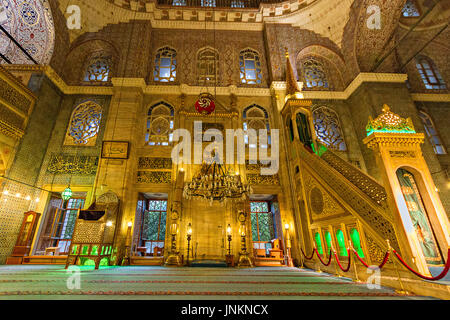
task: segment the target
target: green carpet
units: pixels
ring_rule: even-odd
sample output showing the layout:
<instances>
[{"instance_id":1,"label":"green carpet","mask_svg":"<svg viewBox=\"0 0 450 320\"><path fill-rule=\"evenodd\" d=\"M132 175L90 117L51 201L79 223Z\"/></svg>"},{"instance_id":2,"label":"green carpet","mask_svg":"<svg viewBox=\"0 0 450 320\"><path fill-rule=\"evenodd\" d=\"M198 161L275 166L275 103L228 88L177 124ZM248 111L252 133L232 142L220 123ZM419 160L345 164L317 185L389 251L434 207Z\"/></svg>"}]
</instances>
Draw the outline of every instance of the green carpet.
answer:
<instances>
[{"instance_id":1,"label":"green carpet","mask_svg":"<svg viewBox=\"0 0 450 320\"><path fill-rule=\"evenodd\" d=\"M345 278L339 278L305 269L271 267L246 269L222 268L172 268L139 266L121 267L101 267L98 271L91 267L80 267L80 288L70 289L67 284L70 274L61 266L22 266L0 266L0 299L184 299L284 299L427 299L427 297L397 295L391 288L370 289L364 284L357 284Z\"/></svg>"}]
</instances>

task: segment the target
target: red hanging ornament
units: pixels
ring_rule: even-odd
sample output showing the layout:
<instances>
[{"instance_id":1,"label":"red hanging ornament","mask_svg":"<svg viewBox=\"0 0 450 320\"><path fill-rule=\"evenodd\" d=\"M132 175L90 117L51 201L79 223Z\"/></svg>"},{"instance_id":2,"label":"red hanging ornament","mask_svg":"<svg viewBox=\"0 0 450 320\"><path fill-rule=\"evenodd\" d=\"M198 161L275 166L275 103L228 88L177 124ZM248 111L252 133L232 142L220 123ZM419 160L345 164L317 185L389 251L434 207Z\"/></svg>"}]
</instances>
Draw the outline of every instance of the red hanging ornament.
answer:
<instances>
[{"instance_id":1,"label":"red hanging ornament","mask_svg":"<svg viewBox=\"0 0 450 320\"><path fill-rule=\"evenodd\" d=\"M215 104L212 95L211 95L207 93L201 93L199 97L195 104L195 109L200 113L203 115L208 115L215 111Z\"/></svg>"}]
</instances>

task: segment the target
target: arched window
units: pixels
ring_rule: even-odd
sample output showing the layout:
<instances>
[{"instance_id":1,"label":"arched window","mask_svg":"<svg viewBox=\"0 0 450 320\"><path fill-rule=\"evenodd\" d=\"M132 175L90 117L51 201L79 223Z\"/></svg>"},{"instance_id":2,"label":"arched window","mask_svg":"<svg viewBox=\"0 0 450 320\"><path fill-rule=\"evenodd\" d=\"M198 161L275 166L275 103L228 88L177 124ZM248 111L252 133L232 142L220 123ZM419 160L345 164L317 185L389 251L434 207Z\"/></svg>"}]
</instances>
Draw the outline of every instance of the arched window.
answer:
<instances>
[{"instance_id":1,"label":"arched window","mask_svg":"<svg viewBox=\"0 0 450 320\"><path fill-rule=\"evenodd\" d=\"M342 231L342 230L338 229L336 233L336 237L339 248L339 255L342 256L348 256L348 253L346 248L344 235Z\"/></svg>"},{"instance_id":2,"label":"arched window","mask_svg":"<svg viewBox=\"0 0 450 320\"><path fill-rule=\"evenodd\" d=\"M313 120L317 137L324 144L331 149L335 150L344 151L346 150L346 146L342 132L339 119L337 113L333 110L325 106L318 106L313 111Z\"/></svg>"},{"instance_id":3,"label":"arched window","mask_svg":"<svg viewBox=\"0 0 450 320\"><path fill-rule=\"evenodd\" d=\"M320 62L313 58L308 58L307 60L303 61L302 66L302 73L304 77L307 88L324 89L329 89L329 85L326 74L324 70L323 66Z\"/></svg>"},{"instance_id":4,"label":"arched window","mask_svg":"<svg viewBox=\"0 0 450 320\"><path fill-rule=\"evenodd\" d=\"M419 17L420 15L419 6L418 8L417 4L415 0L407 0L402 10L402 16L405 17Z\"/></svg>"},{"instance_id":5,"label":"arched window","mask_svg":"<svg viewBox=\"0 0 450 320\"><path fill-rule=\"evenodd\" d=\"M444 90L446 89L446 85L444 81L434 63L431 59L422 56L422 57L417 58L417 63L416 65L419 73L426 88L426 89L430 89Z\"/></svg>"},{"instance_id":6,"label":"arched window","mask_svg":"<svg viewBox=\"0 0 450 320\"><path fill-rule=\"evenodd\" d=\"M320 235L317 231L315 234L315 240L317 248L318 253L322 255L323 253L323 249Z\"/></svg>"},{"instance_id":7,"label":"arched window","mask_svg":"<svg viewBox=\"0 0 450 320\"><path fill-rule=\"evenodd\" d=\"M321 89L329 89L329 87L326 73L325 72L322 63L313 58L309 58L304 61L303 62L301 67L303 76L305 79L305 83L308 88Z\"/></svg>"},{"instance_id":8,"label":"arched window","mask_svg":"<svg viewBox=\"0 0 450 320\"><path fill-rule=\"evenodd\" d=\"M147 123L147 127L145 140L148 145L159 145L168 146L172 141L173 132L174 124L174 111L173 107L169 103L161 102L154 105L150 108L148 112Z\"/></svg>"},{"instance_id":9,"label":"arched window","mask_svg":"<svg viewBox=\"0 0 450 320\"><path fill-rule=\"evenodd\" d=\"M243 129L245 133L245 143L249 144L249 148L257 148L256 142L252 144L253 140L249 142L248 130L251 129L255 130L258 135L258 130L265 129L267 130L268 140L268 145L272 144L271 143L270 132L270 126L268 114L266 110L258 105L254 104L244 109L243 114ZM263 148L267 148L267 145L263 144L260 146Z\"/></svg>"},{"instance_id":10,"label":"arched window","mask_svg":"<svg viewBox=\"0 0 450 320\"><path fill-rule=\"evenodd\" d=\"M173 0L172 3L173 6L186 6L186 0Z\"/></svg>"},{"instance_id":11,"label":"arched window","mask_svg":"<svg viewBox=\"0 0 450 320\"><path fill-rule=\"evenodd\" d=\"M259 54L255 51L251 49L246 49L240 52L239 62L240 72L240 79L241 83L248 84L261 84L262 82L261 64Z\"/></svg>"},{"instance_id":12,"label":"arched window","mask_svg":"<svg viewBox=\"0 0 450 320\"><path fill-rule=\"evenodd\" d=\"M363 250L362 249L360 237L359 233L356 228L353 228L350 232L351 241L354 248L357 252L359 256L363 258L364 256Z\"/></svg>"},{"instance_id":13,"label":"arched window","mask_svg":"<svg viewBox=\"0 0 450 320\"><path fill-rule=\"evenodd\" d=\"M65 144L80 145L78 144L89 145L94 145L96 140L97 135L99 131L101 120L102 114L102 110L101 106L97 104L92 101L87 101L79 105L74 109L69 125L66 136Z\"/></svg>"},{"instance_id":14,"label":"arched window","mask_svg":"<svg viewBox=\"0 0 450 320\"><path fill-rule=\"evenodd\" d=\"M300 141L304 144L305 147L312 148L313 142L310 128L308 119L306 115L299 111L296 115L297 129Z\"/></svg>"},{"instance_id":15,"label":"arched window","mask_svg":"<svg viewBox=\"0 0 450 320\"><path fill-rule=\"evenodd\" d=\"M434 234L432 226L429 220L428 214L422 198L422 196L413 174L405 169L401 168L397 170L397 176L410 218L420 244L423 253L428 264L437 265L442 263L442 256Z\"/></svg>"},{"instance_id":16,"label":"arched window","mask_svg":"<svg viewBox=\"0 0 450 320\"><path fill-rule=\"evenodd\" d=\"M106 82L110 79L111 57L105 57L101 55L91 57L88 61L84 78L84 81L89 82Z\"/></svg>"},{"instance_id":17,"label":"arched window","mask_svg":"<svg viewBox=\"0 0 450 320\"><path fill-rule=\"evenodd\" d=\"M204 7L216 7L216 0L201 0L201 6Z\"/></svg>"},{"instance_id":18,"label":"arched window","mask_svg":"<svg viewBox=\"0 0 450 320\"><path fill-rule=\"evenodd\" d=\"M446 151L443 144L442 143L439 135L430 116L424 112L420 110L419 114L424 126L429 140L436 154L446 154Z\"/></svg>"},{"instance_id":19,"label":"arched window","mask_svg":"<svg viewBox=\"0 0 450 320\"><path fill-rule=\"evenodd\" d=\"M200 84L215 83L217 75L218 67L218 62L219 58L218 53L214 50L210 48L205 48L200 50L197 56L198 80Z\"/></svg>"},{"instance_id":20,"label":"arched window","mask_svg":"<svg viewBox=\"0 0 450 320\"><path fill-rule=\"evenodd\" d=\"M176 78L176 70L177 62L176 58L177 54L175 50L169 47L165 47L158 50L155 57L154 81L163 82L174 82Z\"/></svg>"}]
</instances>

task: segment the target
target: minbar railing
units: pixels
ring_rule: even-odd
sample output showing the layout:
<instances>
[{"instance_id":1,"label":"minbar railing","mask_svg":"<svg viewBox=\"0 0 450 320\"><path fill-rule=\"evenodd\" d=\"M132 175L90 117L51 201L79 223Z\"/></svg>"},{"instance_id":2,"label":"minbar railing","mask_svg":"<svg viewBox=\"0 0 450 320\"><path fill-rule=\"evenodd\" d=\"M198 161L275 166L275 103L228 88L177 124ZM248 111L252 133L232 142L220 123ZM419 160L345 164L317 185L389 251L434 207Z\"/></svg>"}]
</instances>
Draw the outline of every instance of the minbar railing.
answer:
<instances>
[{"instance_id":1,"label":"minbar railing","mask_svg":"<svg viewBox=\"0 0 450 320\"><path fill-rule=\"evenodd\" d=\"M157 0L157 5L180 7L195 7L212 8L210 9L219 8L259 8L260 4L267 4L280 3L286 0Z\"/></svg>"}]
</instances>

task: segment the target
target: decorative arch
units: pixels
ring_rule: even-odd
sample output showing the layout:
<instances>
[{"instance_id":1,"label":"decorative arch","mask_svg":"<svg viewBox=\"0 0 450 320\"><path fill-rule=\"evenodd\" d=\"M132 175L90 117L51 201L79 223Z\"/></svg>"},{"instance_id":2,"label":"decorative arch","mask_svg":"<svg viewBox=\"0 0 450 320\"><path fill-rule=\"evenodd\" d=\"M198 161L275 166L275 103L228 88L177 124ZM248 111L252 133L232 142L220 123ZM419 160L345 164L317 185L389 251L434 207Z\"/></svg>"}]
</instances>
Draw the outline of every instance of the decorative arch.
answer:
<instances>
[{"instance_id":1,"label":"decorative arch","mask_svg":"<svg viewBox=\"0 0 450 320\"><path fill-rule=\"evenodd\" d=\"M266 129L268 133L268 144L271 145L270 134L270 124L268 112L262 107L256 104L252 104L243 110L243 129L245 133L245 143L249 144L248 130L252 129L258 132L258 130L262 130ZM256 147L256 145L250 144L249 147ZM263 145L260 147L268 147Z\"/></svg>"},{"instance_id":2,"label":"decorative arch","mask_svg":"<svg viewBox=\"0 0 450 320\"><path fill-rule=\"evenodd\" d=\"M3 13L0 21L0 25L19 42L24 49L32 56L34 60L40 64L45 65L49 63L53 55L55 36L54 25L50 5L48 0L30 0L24 1L2 0ZM3 32L0 32L0 52L9 59L12 64L34 64ZM0 59L1 63L4 63L3 59Z\"/></svg>"},{"instance_id":3,"label":"decorative arch","mask_svg":"<svg viewBox=\"0 0 450 320\"><path fill-rule=\"evenodd\" d=\"M332 109L324 105L313 107L313 120L316 134L317 138L329 148L335 150L342 151L346 151L347 149L341 125L338 114Z\"/></svg>"},{"instance_id":4,"label":"decorative arch","mask_svg":"<svg viewBox=\"0 0 450 320\"><path fill-rule=\"evenodd\" d=\"M217 79L219 60L219 54L217 50L211 47L206 47L199 49L196 56L197 58L197 66L198 80L199 84L215 83Z\"/></svg>"},{"instance_id":5,"label":"decorative arch","mask_svg":"<svg viewBox=\"0 0 450 320\"><path fill-rule=\"evenodd\" d=\"M87 60L86 65L84 77L84 82L97 83L102 83L110 81L111 76L111 72L112 56L106 56L101 53L94 55Z\"/></svg>"},{"instance_id":6,"label":"decorative arch","mask_svg":"<svg viewBox=\"0 0 450 320\"><path fill-rule=\"evenodd\" d=\"M174 109L172 105L163 101L161 101L155 104L154 104L148 109L147 118L147 122L145 138L146 144L154 146L157 145L164 146L168 146L172 141L173 132L174 126Z\"/></svg>"},{"instance_id":7,"label":"decorative arch","mask_svg":"<svg viewBox=\"0 0 450 320\"><path fill-rule=\"evenodd\" d=\"M155 61L153 75L153 80L157 82L173 82L176 80L177 72L177 52L174 48L167 46L160 48L156 51L155 56Z\"/></svg>"},{"instance_id":8,"label":"decorative arch","mask_svg":"<svg viewBox=\"0 0 450 320\"><path fill-rule=\"evenodd\" d=\"M99 132L102 115L102 107L93 101L86 101L77 106L72 113L66 135L65 144L70 145L84 145L88 146L95 145L96 140Z\"/></svg>"},{"instance_id":9,"label":"decorative arch","mask_svg":"<svg viewBox=\"0 0 450 320\"><path fill-rule=\"evenodd\" d=\"M240 51L239 58L240 82L244 84L262 84L262 67L260 58L260 54L255 50L250 48L245 49Z\"/></svg>"},{"instance_id":10,"label":"decorative arch","mask_svg":"<svg viewBox=\"0 0 450 320\"><path fill-rule=\"evenodd\" d=\"M75 43L72 47L66 59L63 72L68 84L75 85L84 85L87 83L86 78L89 67L94 64L92 71L98 71L97 75L98 79L102 79L101 74L105 75L105 66L96 67L94 62L104 60L104 63L108 63L109 69L107 73L108 75L108 81L104 82L108 84L112 74L116 74L118 63L120 60L120 56L117 49L108 41L101 39L93 39ZM96 83L101 83L102 81L97 80Z\"/></svg>"},{"instance_id":11,"label":"decorative arch","mask_svg":"<svg viewBox=\"0 0 450 320\"><path fill-rule=\"evenodd\" d=\"M296 62L299 79L305 79L305 88L310 88L316 90L326 90L330 89L343 90L345 89L345 84L351 80L346 73L345 63L341 55L330 49L324 46L318 45L311 45L301 50L297 55ZM308 81L317 83L314 85L309 85ZM307 66L309 72L304 72ZM319 86L318 82L323 82Z\"/></svg>"}]
</instances>

